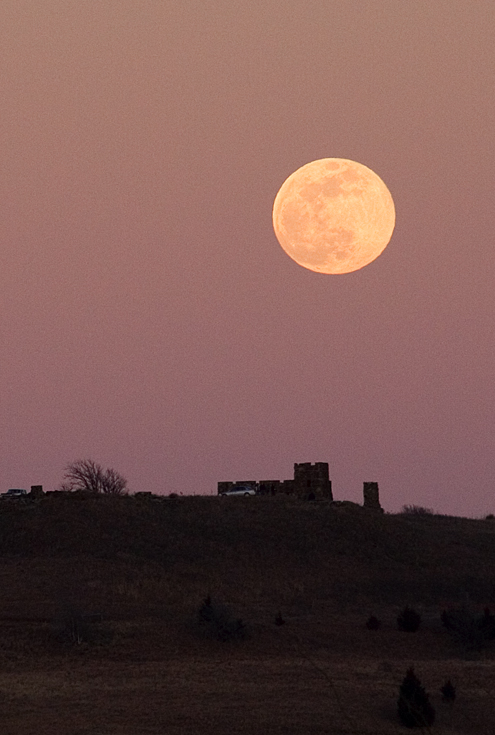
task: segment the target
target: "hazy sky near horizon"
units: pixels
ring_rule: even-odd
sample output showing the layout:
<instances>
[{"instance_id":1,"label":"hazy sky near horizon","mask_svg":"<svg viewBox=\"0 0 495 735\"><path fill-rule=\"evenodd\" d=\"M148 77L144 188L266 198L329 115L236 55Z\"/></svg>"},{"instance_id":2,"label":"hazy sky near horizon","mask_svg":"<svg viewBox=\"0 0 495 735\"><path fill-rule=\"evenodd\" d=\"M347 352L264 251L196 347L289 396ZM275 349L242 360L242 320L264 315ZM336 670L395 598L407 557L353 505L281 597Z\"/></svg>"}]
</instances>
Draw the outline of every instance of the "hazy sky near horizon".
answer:
<instances>
[{"instance_id":1,"label":"hazy sky near horizon","mask_svg":"<svg viewBox=\"0 0 495 735\"><path fill-rule=\"evenodd\" d=\"M472 515L495 512L494 394L494 325L495 7L492 0L286 0L84 0L3 0L0 6L1 154L0 281L0 491L42 483L49 490L61 482L64 465L77 458L90 458L121 471L133 491L215 493L217 480L291 478L294 462L329 461L335 498L361 501L363 480L378 480L383 507L393 512L405 504L424 505L446 513ZM329 276L305 270L283 253L272 231L271 212L274 197L287 176L310 160L327 157L351 158L371 168L387 183L396 204L397 222L391 244L373 264L347 275Z\"/></svg>"}]
</instances>

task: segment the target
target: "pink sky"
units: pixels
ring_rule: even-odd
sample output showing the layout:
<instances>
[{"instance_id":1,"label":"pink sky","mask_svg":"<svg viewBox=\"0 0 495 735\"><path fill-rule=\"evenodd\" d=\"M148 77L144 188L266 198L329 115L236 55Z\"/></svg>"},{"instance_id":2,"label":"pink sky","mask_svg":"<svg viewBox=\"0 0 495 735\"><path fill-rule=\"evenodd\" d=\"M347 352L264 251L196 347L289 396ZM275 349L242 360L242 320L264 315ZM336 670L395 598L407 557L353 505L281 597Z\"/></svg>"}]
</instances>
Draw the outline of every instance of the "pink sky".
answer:
<instances>
[{"instance_id":1,"label":"pink sky","mask_svg":"<svg viewBox=\"0 0 495 735\"><path fill-rule=\"evenodd\" d=\"M68 461L89 457L126 475L132 491L215 493L217 480L291 478L294 462L329 461L335 498L361 501L363 480L379 481L382 505L391 512L413 503L451 514L478 515L495 511L494 392L494 324L495 8L492 0L348 0L336 3L325 0L104 0L3 0L0 6L1 151L0 286L0 491L37 484L55 488ZM299 267L279 247L270 224L273 199L286 177L308 161L325 157L351 158L371 168L385 181L394 198L398 222L390 245L373 264L346 276L321 275Z\"/></svg>"}]
</instances>

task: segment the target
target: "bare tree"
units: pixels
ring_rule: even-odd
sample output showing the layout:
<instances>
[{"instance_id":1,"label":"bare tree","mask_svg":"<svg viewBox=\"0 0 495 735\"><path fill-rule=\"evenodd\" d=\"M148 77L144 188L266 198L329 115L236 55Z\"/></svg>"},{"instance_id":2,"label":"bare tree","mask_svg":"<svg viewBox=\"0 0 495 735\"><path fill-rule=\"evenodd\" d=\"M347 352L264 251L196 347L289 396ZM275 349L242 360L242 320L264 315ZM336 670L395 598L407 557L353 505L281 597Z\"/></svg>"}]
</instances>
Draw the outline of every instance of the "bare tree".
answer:
<instances>
[{"instance_id":1,"label":"bare tree","mask_svg":"<svg viewBox=\"0 0 495 735\"><path fill-rule=\"evenodd\" d=\"M104 470L102 466L92 460L77 460L68 464L65 469L64 479L60 489L71 491L81 491L117 495L125 494L127 489L127 480L112 468Z\"/></svg>"},{"instance_id":2,"label":"bare tree","mask_svg":"<svg viewBox=\"0 0 495 735\"><path fill-rule=\"evenodd\" d=\"M119 495L125 494L127 489L127 480L115 470L109 467L104 474L104 487L103 492L108 494Z\"/></svg>"}]
</instances>

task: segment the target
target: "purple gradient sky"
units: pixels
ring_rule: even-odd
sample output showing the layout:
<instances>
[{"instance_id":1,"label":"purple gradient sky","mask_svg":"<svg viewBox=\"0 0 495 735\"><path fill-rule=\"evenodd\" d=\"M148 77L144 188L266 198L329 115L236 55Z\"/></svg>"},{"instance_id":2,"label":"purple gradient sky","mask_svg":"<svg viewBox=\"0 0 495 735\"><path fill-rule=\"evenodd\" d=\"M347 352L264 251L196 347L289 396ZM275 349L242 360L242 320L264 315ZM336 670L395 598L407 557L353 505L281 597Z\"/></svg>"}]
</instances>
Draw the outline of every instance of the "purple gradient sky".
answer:
<instances>
[{"instance_id":1,"label":"purple gradient sky","mask_svg":"<svg viewBox=\"0 0 495 735\"><path fill-rule=\"evenodd\" d=\"M210 0L42 0L3 0L0 6L1 101L0 336L0 491L40 483L50 490L60 482L67 461L90 457L125 474L133 491L215 493L217 480L289 478L298 461L329 461L335 498L361 501L363 480L377 480L386 511L417 503L451 514L476 515L495 511L494 394L494 320L495 8L493 0L341 0ZM301 165L321 157L349 157L374 169L392 191L397 211L396 231L386 251L370 266L348 275L325 276L300 268L279 247L270 224L273 199L285 178Z\"/></svg>"}]
</instances>

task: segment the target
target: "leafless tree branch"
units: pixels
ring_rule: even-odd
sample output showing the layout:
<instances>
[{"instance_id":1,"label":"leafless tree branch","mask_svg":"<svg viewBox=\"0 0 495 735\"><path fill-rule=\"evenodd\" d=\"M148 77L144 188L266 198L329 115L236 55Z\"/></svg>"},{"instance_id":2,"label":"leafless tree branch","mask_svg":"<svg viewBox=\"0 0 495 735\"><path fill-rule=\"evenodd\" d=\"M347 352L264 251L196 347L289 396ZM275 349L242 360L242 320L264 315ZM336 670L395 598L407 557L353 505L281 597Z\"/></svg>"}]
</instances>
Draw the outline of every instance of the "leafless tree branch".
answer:
<instances>
[{"instance_id":1,"label":"leafless tree branch","mask_svg":"<svg viewBox=\"0 0 495 735\"><path fill-rule=\"evenodd\" d=\"M92 460L77 460L68 464L65 469L64 478L61 488L65 490L118 495L126 494L127 488L127 480L115 470L111 468L104 470L102 466Z\"/></svg>"}]
</instances>

